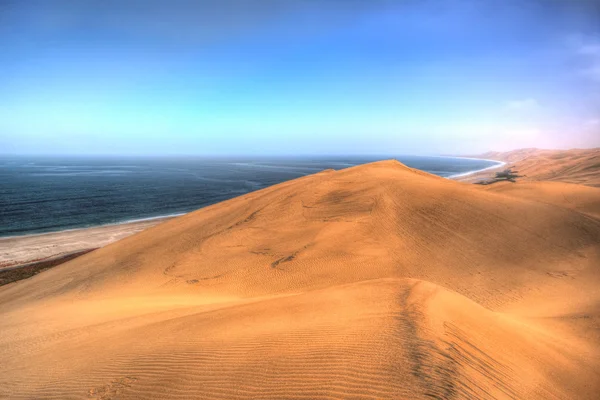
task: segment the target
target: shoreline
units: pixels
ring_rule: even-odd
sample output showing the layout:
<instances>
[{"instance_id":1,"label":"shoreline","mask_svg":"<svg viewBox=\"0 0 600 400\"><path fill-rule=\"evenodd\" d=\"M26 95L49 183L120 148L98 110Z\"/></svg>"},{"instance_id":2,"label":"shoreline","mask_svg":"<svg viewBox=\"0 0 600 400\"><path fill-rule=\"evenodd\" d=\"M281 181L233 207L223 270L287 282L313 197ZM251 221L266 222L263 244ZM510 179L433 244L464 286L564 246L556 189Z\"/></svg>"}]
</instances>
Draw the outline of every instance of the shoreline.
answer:
<instances>
[{"instance_id":1,"label":"shoreline","mask_svg":"<svg viewBox=\"0 0 600 400\"><path fill-rule=\"evenodd\" d=\"M122 221L96 225L85 226L45 232L33 233L28 233L6 236L0 236L0 241L7 239L12 239L23 238L47 235L69 232L81 231L86 230L105 227L116 226L146 222L158 220L165 220L173 218L187 214L185 211L180 213L169 214L165 215L152 217L140 218L131 219Z\"/></svg>"},{"instance_id":2,"label":"shoreline","mask_svg":"<svg viewBox=\"0 0 600 400\"><path fill-rule=\"evenodd\" d=\"M25 238L71 232L82 231L99 228L132 224L141 222L166 220L184 215L195 210L192 210L187 212L180 212L158 216L134 218L121 221L105 223L97 225L93 225L54 230L45 232L16 234L7 236L0 236L0 247L2 241L12 239ZM449 179L453 179L467 176L504 166L507 163L499 160L485 159L472 157L450 156L427 156L431 157L449 158L474 160L494 162L498 164L481 169L469 171L447 176L444 178ZM0 260L0 269L2 264Z\"/></svg>"},{"instance_id":3,"label":"shoreline","mask_svg":"<svg viewBox=\"0 0 600 400\"><path fill-rule=\"evenodd\" d=\"M453 157L459 159L466 159L477 160L488 161L497 163L496 165L490 166L482 169L471 171L466 172L452 175L446 178L451 179L461 178L477 174L486 171L495 169L500 168L506 165L507 163L503 161L497 160L485 159L481 159L469 157Z\"/></svg>"},{"instance_id":4,"label":"shoreline","mask_svg":"<svg viewBox=\"0 0 600 400\"><path fill-rule=\"evenodd\" d=\"M171 219L188 213L175 213L170 215L131 219L124 221L86 227L71 228L62 230L0 237L0 272L9 268L24 267L32 263L43 263L55 258L61 258L71 253L100 248ZM496 160L486 160L498 163L495 165L481 169L453 175L445 178L459 181L466 177L488 170L502 167L507 163ZM469 159L484 160L471 157L452 157L458 159L462 158Z\"/></svg>"},{"instance_id":5,"label":"shoreline","mask_svg":"<svg viewBox=\"0 0 600 400\"><path fill-rule=\"evenodd\" d=\"M102 247L174 218L175 216L159 217L141 221L66 230L46 233L6 237L0 238L0 271L9 268L35 262L47 261L55 257L60 257L73 252L89 249Z\"/></svg>"}]
</instances>

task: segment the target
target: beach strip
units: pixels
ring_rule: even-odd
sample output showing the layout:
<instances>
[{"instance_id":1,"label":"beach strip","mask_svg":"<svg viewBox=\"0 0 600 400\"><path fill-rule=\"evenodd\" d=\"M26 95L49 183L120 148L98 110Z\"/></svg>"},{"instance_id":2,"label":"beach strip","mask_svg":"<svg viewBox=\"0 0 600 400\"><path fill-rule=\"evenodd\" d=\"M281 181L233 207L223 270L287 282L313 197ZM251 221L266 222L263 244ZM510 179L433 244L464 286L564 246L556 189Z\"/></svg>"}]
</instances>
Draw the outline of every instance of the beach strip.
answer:
<instances>
[{"instance_id":1,"label":"beach strip","mask_svg":"<svg viewBox=\"0 0 600 400\"><path fill-rule=\"evenodd\" d=\"M0 238L0 271L9 268L26 264L49 261L53 259L63 257L74 253L102 247L176 217L168 216L130 222L86 228L66 230L57 232Z\"/></svg>"}]
</instances>

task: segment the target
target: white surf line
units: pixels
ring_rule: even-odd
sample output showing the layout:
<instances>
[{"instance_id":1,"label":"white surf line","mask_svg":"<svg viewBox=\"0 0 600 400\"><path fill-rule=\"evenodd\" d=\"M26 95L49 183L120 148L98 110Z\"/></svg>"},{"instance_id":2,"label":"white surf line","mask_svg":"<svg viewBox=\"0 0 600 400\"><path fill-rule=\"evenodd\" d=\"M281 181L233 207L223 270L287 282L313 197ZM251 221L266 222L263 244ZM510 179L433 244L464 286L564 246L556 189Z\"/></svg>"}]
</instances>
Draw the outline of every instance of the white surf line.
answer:
<instances>
[{"instance_id":1,"label":"white surf line","mask_svg":"<svg viewBox=\"0 0 600 400\"><path fill-rule=\"evenodd\" d=\"M159 216L150 217L135 219L128 220L121 222L111 223L103 225L99 225L102 226L118 225L125 224L134 223L148 221L161 219L172 218L180 216L187 214L188 213L183 212L181 213L177 213Z\"/></svg>"},{"instance_id":2,"label":"white surf line","mask_svg":"<svg viewBox=\"0 0 600 400\"><path fill-rule=\"evenodd\" d=\"M21 238L34 237L48 235L52 235L70 232L73 232L100 228L138 223L156 220L166 219L173 218L187 214L188 213L174 213L176 214L171 214L159 216L135 219L109 223L97 225L93 225L75 228L71 228L67 229L51 231L39 233L29 234L26 233L21 235L4 236L0 236L0 242L5 240Z\"/></svg>"},{"instance_id":3,"label":"white surf line","mask_svg":"<svg viewBox=\"0 0 600 400\"><path fill-rule=\"evenodd\" d=\"M495 160L466 157L449 157L447 158L464 159L477 160L494 162L497 164L492 166L477 170L451 175L446 178L450 179L467 176L471 175L488 170L495 169L503 166L507 164L506 162Z\"/></svg>"}]
</instances>

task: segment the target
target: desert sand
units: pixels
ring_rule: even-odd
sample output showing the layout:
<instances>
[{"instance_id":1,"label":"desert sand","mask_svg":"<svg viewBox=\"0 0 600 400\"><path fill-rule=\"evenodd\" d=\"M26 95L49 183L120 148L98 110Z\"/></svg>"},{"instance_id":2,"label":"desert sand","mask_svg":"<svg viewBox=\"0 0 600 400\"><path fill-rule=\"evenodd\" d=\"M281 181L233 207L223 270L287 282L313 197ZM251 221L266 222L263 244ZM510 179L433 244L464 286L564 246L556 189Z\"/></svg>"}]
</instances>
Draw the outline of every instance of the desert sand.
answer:
<instances>
[{"instance_id":1,"label":"desert sand","mask_svg":"<svg viewBox=\"0 0 600 400\"><path fill-rule=\"evenodd\" d=\"M550 150L529 148L503 152L490 152L473 156L477 158L496 160L506 162L505 166L462 177L456 178L461 181L474 182L490 178L498 171L513 166L523 177L519 180L526 181L549 181L579 184L596 187L600 187L600 148L561 150Z\"/></svg>"},{"instance_id":2,"label":"desert sand","mask_svg":"<svg viewBox=\"0 0 600 400\"><path fill-rule=\"evenodd\" d=\"M0 287L0 399L101 399L280 398L519 399L596 399L600 389L600 188L557 182L522 182L479 186L445 179L406 167L395 161L383 161L338 171L326 171L267 188L175 218L29 278Z\"/></svg>"},{"instance_id":3,"label":"desert sand","mask_svg":"<svg viewBox=\"0 0 600 400\"><path fill-rule=\"evenodd\" d=\"M521 149L507 152L489 152L472 157L502 161L506 164L496 168L453 178L455 180L471 183L489 179L497 172L509 167L515 167L523 177L518 181L549 181L575 183L591 186L600 187L600 149L552 150L528 149ZM173 217L166 217L134 222L56 232L44 234L0 238L0 269L35 262L44 262L75 253L102 247L165 221ZM585 190L580 188L573 190Z\"/></svg>"}]
</instances>

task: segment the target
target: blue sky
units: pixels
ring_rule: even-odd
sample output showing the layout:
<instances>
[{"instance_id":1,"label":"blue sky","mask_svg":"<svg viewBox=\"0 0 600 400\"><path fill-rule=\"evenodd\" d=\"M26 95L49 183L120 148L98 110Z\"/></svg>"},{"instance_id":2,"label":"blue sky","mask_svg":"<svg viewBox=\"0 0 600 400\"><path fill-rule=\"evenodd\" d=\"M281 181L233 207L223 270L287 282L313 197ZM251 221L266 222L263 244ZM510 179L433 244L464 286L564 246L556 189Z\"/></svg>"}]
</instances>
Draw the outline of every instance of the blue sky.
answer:
<instances>
[{"instance_id":1,"label":"blue sky","mask_svg":"<svg viewBox=\"0 0 600 400\"><path fill-rule=\"evenodd\" d=\"M92 1L26 1L0 0L0 153L153 154L464 154L524 147L568 148L600 146L600 2L595 0L445 1L338 0Z\"/></svg>"}]
</instances>

